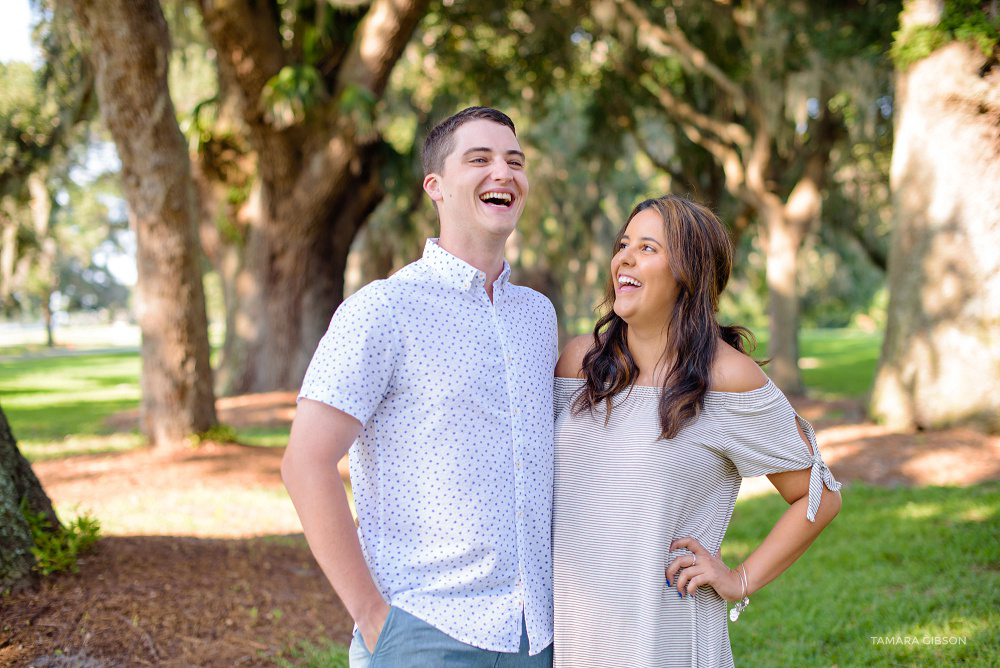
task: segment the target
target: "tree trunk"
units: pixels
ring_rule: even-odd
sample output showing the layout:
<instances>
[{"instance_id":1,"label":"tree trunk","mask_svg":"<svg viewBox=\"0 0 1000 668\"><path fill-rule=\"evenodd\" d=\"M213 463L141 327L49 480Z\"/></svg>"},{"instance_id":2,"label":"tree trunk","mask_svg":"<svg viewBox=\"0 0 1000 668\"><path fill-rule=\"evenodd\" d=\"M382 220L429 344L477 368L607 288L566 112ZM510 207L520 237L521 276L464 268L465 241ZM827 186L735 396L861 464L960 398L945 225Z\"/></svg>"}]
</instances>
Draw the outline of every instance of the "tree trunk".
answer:
<instances>
[{"instance_id":1,"label":"tree trunk","mask_svg":"<svg viewBox=\"0 0 1000 668\"><path fill-rule=\"evenodd\" d=\"M238 146L226 146L223 152L212 146L202 145L201 150L192 155L192 167L200 205L199 236L202 250L219 277L223 300L225 337L214 376L215 392L224 395L230 382L227 372L239 329L244 328L245 318L238 312L237 285L240 280L246 280L247 273L243 265L242 251L248 232L245 210L254 208L252 202L258 196L250 193L251 204L243 200L253 180L252 154Z\"/></svg>"},{"instance_id":2,"label":"tree trunk","mask_svg":"<svg viewBox=\"0 0 1000 668\"><path fill-rule=\"evenodd\" d=\"M220 78L236 104L250 144L257 157L257 182L235 286L233 327L229 328L219 375L221 391L226 394L297 388L319 341L342 298L347 255L354 237L383 196L377 162L380 140L342 108L340 101L344 91L364 89L377 100L382 96L392 68L426 9L427 0L374 0L356 26L343 25L340 35L328 34L334 49L323 57L327 101L313 100L309 116L286 126L268 119L260 103L266 83L285 68L301 67L296 50L283 47L279 17L247 0L220 3L201 0L199 4L207 32L219 56Z\"/></svg>"},{"instance_id":3,"label":"tree trunk","mask_svg":"<svg viewBox=\"0 0 1000 668\"><path fill-rule=\"evenodd\" d=\"M352 177L352 185L342 196L324 205L323 210L314 212L315 219L306 221L276 212L266 212L261 223L251 227L241 262L241 274L236 283L236 326L227 336L224 362L219 372L224 380L220 390L227 394L298 388L314 351L328 327L330 319L342 300L347 259L353 239L383 196L373 156L358 163L365 165L365 172ZM267 193L272 187L265 180L260 187ZM265 194L260 198L265 201L274 196Z\"/></svg>"},{"instance_id":4,"label":"tree trunk","mask_svg":"<svg viewBox=\"0 0 1000 668\"><path fill-rule=\"evenodd\" d=\"M964 42L953 42L897 74L895 137L890 178L895 214L888 265L889 304L887 328L870 407L875 417L895 428L923 428L972 423L1000 431L1000 196L1000 67ZM933 24L940 20L941 2L907 2L901 18L905 29L907 20Z\"/></svg>"},{"instance_id":5,"label":"tree trunk","mask_svg":"<svg viewBox=\"0 0 1000 668\"><path fill-rule=\"evenodd\" d=\"M41 307L43 320L46 331L46 346L49 348L55 348L54 338L53 315L51 305L52 293L48 292L43 295Z\"/></svg>"},{"instance_id":6,"label":"tree trunk","mask_svg":"<svg viewBox=\"0 0 1000 668\"><path fill-rule=\"evenodd\" d=\"M34 263L36 275L40 284L39 291L40 304L43 320L46 330L46 345L50 348L54 347L53 322L51 303L52 296L57 287L58 280L55 269L58 251L56 241L51 231L53 198L46 182L49 169L43 168L29 175L28 188L30 195L30 206L35 236L38 246Z\"/></svg>"},{"instance_id":7,"label":"tree trunk","mask_svg":"<svg viewBox=\"0 0 1000 668\"><path fill-rule=\"evenodd\" d=\"M204 295L196 239L197 210L186 143L178 127L167 84L169 41L167 25L157 0L71 0L71 4L91 43L91 57L96 65L98 94L103 119L113 135L122 164L122 187L129 205L130 223L137 234L137 287L138 317L142 334L142 426L144 434L160 448L184 445L187 434L203 431L216 424Z\"/></svg>"},{"instance_id":8,"label":"tree trunk","mask_svg":"<svg viewBox=\"0 0 1000 668\"><path fill-rule=\"evenodd\" d=\"M29 527L20 509L21 500L26 498L28 507L35 513L45 512L53 528L59 528L60 524L50 501L26 459L20 453L4 413L0 407L0 591L10 588L18 588L32 583L35 578L34 567L36 562L31 549L34 545Z\"/></svg>"},{"instance_id":9,"label":"tree trunk","mask_svg":"<svg viewBox=\"0 0 1000 668\"><path fill-rule=\"evenodd\" d=\"M770 340L768 350L771 361L768 367L768 374L776 385L787 394L801 394L804 389L798 364L799 295L797 287L798 259L802 236L785 214L784 207L766 210L761 212L766 231L766 280L768 288L768 308Z\"/></svg>"},{"instance_id":10,"label":"tree trunk","mask_svg":"<svg viewBox=\"0 0 1000 668\"><path fill-rule=\"evenodd\" d=\"M17 253L17 221L8 215L6 211L0 211L0 308L6 308L8 300L13 292L13 282Z\"/></svg>"}]
</instances>

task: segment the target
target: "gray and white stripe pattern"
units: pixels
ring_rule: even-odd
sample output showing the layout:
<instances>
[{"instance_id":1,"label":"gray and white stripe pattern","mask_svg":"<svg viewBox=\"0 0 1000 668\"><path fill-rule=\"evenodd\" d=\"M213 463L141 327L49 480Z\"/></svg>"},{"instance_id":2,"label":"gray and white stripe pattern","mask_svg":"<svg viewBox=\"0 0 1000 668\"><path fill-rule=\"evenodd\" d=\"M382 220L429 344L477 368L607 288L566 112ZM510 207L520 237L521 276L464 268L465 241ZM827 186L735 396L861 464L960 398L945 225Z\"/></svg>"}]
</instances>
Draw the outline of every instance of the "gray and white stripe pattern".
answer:
<instances>
[{"instance_id":1,"label":"gray and white stripe pattern","mask_svg":"<svg viewBox=\"0 0 1000 668\"><path fill-rule=\"evenodd\" d=\"M682 597L664 581L664 569L675 557L690 554L687 550L667 551L671 540L689 535L717 554L728 526L743 477L811 468L809 519L813 519L824 486L840 488L821 459L812 428L798 416L773 382L746 393L708 392L703 412L673 439L661 441L657 410L660 388L638 386L618 396L606 426L604 408L573 415L569 405L583 381L557 377L554 396L556 416L554 466L553 539L556 668L631 666L733 666L727 626L726 603L709 587L700 588L695 598ZM812 444L813 455L798 434L796 418Z\"/></svg>"}]
</instances>

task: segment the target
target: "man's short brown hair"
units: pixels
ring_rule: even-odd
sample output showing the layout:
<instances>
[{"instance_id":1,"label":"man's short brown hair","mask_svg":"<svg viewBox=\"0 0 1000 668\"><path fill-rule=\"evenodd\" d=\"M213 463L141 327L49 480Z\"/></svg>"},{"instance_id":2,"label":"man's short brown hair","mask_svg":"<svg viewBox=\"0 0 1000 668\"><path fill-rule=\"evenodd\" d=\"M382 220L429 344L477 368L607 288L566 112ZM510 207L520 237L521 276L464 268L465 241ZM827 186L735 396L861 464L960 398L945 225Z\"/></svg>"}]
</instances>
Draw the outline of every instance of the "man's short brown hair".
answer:
<instances>
[{"instance_id":1,"label":"man's short brown hair","mask_svg":"<svg viewBox=\"0 0 1000 668\"><path fill-rule=\"evenodd\" d=\"M424 175L443 172L445 160L454 148L454 132L464 123L475 120L489 120L508 127L516 135L516 129L511 119L501 111L492 108L478 106L464 109L440 122L430 131L423 145L422 154L422 160Z\"/></svg>"}]
</instances>

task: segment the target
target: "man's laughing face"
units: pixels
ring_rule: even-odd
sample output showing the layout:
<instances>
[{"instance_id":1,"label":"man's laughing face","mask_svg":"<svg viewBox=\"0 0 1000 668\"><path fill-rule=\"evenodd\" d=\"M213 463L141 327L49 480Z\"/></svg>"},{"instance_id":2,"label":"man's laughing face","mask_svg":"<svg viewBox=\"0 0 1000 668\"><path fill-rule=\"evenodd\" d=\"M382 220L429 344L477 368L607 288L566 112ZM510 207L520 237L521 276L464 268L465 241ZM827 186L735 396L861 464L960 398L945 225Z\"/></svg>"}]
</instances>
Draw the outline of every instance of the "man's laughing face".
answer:
<instances>
[{"instance_id":1,"label":"man's laughing face","mask_svg":"<svg viewBox=\"0 0 1000 668\"><path fill-rule=\"evenodd\" d=\"M454 131L454 147L446 158L441 172L428 174L424 181L424 188L436 203L442 227L461 231L462 236L471 236L481 239L497 237L504 241L515 228L522 212L529 186L525 170L525 159L515 135L508 127L492 121L479 119L467 122Z\"/></svg>"}]
</instances>

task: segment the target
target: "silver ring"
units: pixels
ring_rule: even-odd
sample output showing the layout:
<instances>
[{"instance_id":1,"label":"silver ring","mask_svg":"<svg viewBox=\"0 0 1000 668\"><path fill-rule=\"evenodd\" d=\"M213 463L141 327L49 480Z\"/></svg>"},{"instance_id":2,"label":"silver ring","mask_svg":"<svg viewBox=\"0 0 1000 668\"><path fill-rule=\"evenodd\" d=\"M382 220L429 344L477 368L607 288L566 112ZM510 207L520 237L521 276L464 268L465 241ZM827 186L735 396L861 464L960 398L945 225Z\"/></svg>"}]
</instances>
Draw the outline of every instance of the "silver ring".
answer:
<instances>
[{"instance_id":1,"label":"silver ring","mask_svg":"<svg viewBox=\"0 0 1000 668\"><path fill-rule=\"evenodd\" d=\"M693 562L692 563L689 567L693 567L696 565L697 561L697 555L693 554L692 553L693 558Z\"/></svg>"}]
</instances>

